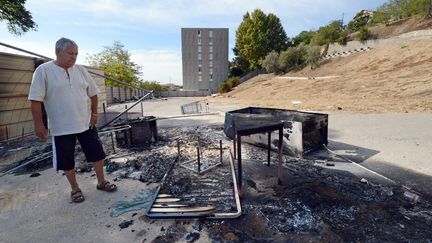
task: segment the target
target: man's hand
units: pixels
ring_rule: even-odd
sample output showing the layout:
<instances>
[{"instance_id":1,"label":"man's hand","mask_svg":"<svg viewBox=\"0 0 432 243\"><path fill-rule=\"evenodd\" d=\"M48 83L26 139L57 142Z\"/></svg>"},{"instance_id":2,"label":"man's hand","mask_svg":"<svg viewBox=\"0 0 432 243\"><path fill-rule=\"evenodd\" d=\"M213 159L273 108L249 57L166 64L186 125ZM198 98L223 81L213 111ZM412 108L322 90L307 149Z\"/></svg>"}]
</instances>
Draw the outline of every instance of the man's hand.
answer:
<instances>
[{"instance_id":1,"label":"man's hand","mask_svg":"<svg viewBox=\"0 0 432 243\"><path fill-rule=\"evenodd\" d=\"M42 140L44 141L46 140L48 136L48 132L44 125L40 125L42 126L36 126L35 128L35 132L38 137Z\"/></svg>"},{"instance_id":2,"label":"man's hand","mask_svg":"<svg viewBox=\"0 0 432 243\"><path fill-rule=\"evenodd\" d=\"M90 126L96 126L98 118L98 114L96 113L92 113L91 116L90 122Z\"/></svg>"},{"instance_id":3,"label":"man's hand","mask_svg":"<svg viewBox=\"0 0 432 243\"><path fill-rule=\"evenodd\" d=\"M42 102L38 101L31 100L31 108L32 114L34 121L34 127L36 135L42 140L44 141L46 140L48 136L48 132L43 123L42 112Z\"/></svg>"}]
</instances>

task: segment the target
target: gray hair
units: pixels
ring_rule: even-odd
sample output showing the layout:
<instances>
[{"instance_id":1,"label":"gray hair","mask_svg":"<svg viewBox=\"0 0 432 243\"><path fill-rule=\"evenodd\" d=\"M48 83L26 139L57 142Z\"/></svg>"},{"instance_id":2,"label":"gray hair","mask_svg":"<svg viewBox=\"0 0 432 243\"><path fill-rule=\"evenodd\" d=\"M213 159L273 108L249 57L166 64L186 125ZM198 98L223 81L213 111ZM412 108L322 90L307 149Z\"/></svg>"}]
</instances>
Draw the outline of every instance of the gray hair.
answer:
<instances>
[{"instance_id":1,"label":"gray hair","mask_svg":"<svg viewBox=\"0 0 432 243\"><path fill-rule=\"evenodd\" d=\"M78 48L77 44L72 40L62 37L56 43L55 48L57 49L61 49L63 51L67 49L69 47Z\"/></svg>"}]
</instances>

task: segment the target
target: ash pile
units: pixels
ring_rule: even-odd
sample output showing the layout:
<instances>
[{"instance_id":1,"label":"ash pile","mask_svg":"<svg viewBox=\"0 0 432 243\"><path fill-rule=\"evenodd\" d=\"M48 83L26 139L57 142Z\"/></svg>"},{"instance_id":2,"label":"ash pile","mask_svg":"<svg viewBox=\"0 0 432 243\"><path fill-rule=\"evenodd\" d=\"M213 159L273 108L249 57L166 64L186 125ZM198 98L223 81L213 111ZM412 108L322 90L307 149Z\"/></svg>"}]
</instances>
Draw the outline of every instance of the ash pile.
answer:
<instances>
[{"instance_id":1,"label":"ash pile","mask_svg":"<svg viewBox=\"0 0 432 243\"><path fill-rule=\"evenodd\" d=\"M266 151L246 144L242 155L245 159L244 174L244 186L242 198L242 205L243 215L239 219L221 222L212 221L207 223L212 238L220 240L232 239L242 241L285 242L289 240L298 242L432 242L432 233L429 229L432 224L432 210L431 197L427 195L418 196L397 185L384 185L371 181L365 181L349 173L337 173L320 165L313 159L295 159L288 157L284 157L284 168L282 185L277 185L276 170L277 153L272 154L272 163L271 167L266 167Z\"/></svg>"}]
</instances>

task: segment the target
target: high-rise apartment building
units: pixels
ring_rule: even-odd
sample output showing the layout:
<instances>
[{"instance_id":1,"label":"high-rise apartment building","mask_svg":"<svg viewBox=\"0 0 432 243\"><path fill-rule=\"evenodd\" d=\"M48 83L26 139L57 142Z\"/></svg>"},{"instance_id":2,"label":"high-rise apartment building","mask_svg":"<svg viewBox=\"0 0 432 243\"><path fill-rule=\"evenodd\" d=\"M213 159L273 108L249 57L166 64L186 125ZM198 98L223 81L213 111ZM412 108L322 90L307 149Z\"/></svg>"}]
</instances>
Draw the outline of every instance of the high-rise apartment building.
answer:
<instances>
[{"instance_id":1,"label":"high-rise apartment building","mask_svg":"<svg viewBox=\"0 0 432 243\"><path fill-rule=\"evenodd\" d=\"M182 60L183 82L183 90L189 90L210 91L214 93L218 92L219 85L228 78L228 28L181 28L182 44Z\"/></svg>"}]
</instances>

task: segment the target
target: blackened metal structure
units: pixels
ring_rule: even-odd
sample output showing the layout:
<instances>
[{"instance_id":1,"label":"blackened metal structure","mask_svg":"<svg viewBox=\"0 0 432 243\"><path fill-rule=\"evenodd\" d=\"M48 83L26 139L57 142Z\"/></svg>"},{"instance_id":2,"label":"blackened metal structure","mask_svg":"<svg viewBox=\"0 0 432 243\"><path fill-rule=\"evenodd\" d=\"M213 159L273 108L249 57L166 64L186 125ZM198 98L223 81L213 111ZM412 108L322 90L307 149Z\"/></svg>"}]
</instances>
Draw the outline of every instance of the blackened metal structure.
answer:
<instances>
[{"instance_id":1,"label":"blackened metal structure","mask_svg":"<svg viewBox=\"0 0 432 243\"><path fill-rule=\"evenodd\" d=\"M306 112L291 110L255 107L248 107L243 109L235 110L227 112L225 116L224 133L229 139L234 139L234 135L233 130L240 130L252 127L265 127L271 124L283 123L283 150L285 154L297 157L301 157L308 152L322 147L323 144L327 145L328 141L328 114ZM264 133L247 135L242 141L259 146L267 147L269 143L268 138ZM278 140L273 138L270 142L272 150L277 150Z\"/></svg>"},{"instance_id":2,"label":"blackened metal structure","mask_svg":"<svg viewBox=\"0 0 432 243\"><path fill-rule=\"evenodd\" d=\"M231 172L232 178L233 191L236 207L236 211L227 213L221 212L208 211L196 212L169 212L165 213L157 212L151 212L151 210L154 206L158 197L163 197L159 193L167 178L171 171L175 165L175 163L172 164L170 168L166 173L161 181L160 185L152 197L151 202L152 202L146 211L145 215L149 218L156 219L166 219L189 218L200 218L223 219L238 218L242 213L241 205L234 165L234 160L233 155L229 149L230 156L229 157L229 164ZM180 158L180 148L178 154L176 161ZM169 208L171 204L165 203L165 207ZM178 207L178 205L173 205L172 208Z\"/></svg>"}]
</instances>

